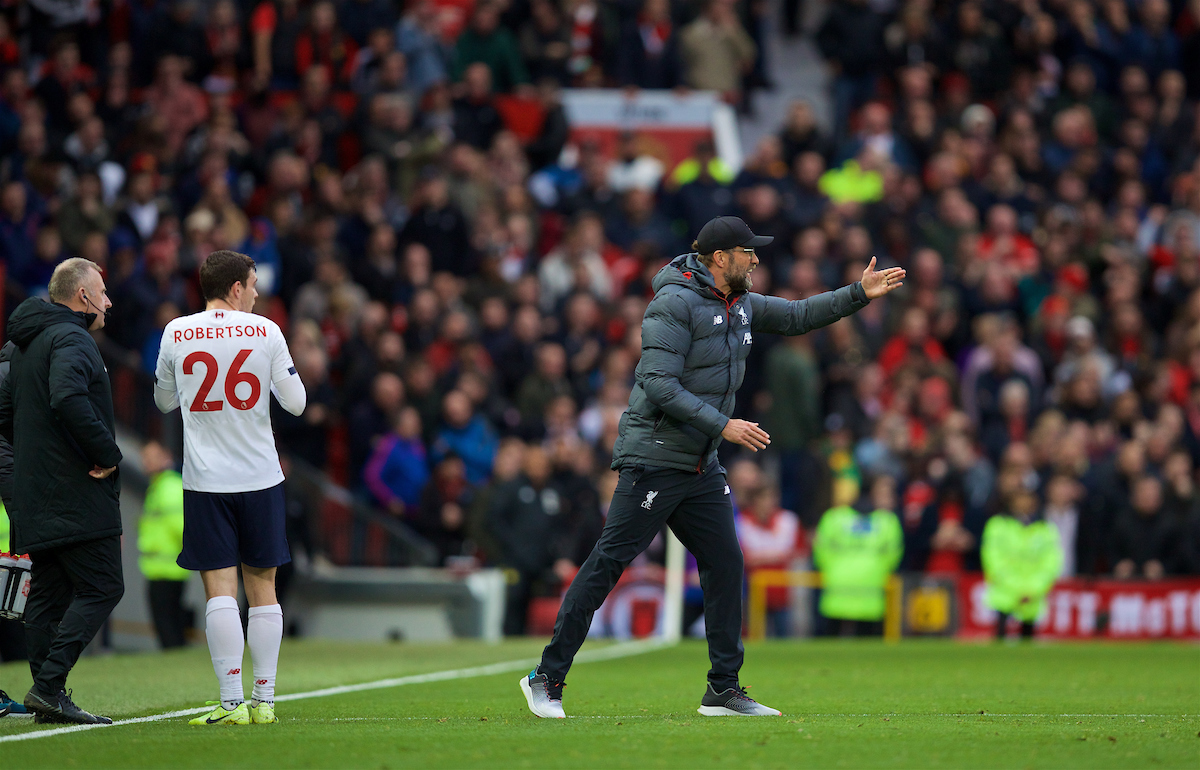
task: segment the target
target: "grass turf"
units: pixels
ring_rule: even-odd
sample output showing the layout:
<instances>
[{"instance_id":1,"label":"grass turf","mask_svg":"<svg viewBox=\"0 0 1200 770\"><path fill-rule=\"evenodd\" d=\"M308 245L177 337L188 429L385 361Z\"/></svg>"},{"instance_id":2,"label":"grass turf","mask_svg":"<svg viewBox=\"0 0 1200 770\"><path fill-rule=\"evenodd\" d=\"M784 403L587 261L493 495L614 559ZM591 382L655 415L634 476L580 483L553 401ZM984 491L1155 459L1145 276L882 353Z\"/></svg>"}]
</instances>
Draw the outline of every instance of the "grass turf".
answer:
<instances>
[{"instance_id":1,"label":"grass turf","mask_svg":"<svg viewBox=\"0 0 1200 770\"><path fill-rule=\"evenodd\" d=\"M181 719L121 726L0 745L4 767L424 767L782 767L1196 767L1200 762L1200 648L1185 645L1089 644L994 646L912 641L893 646L862 641L764 643L749 645L742 681L757 685L751 693L785 712L783 718L709 719L696 714L707 665L704 645L693 642L628 658L577 665L571 675L565 701L573 720L538 720L528 713L516 684L518 672L279 703L279 726L190 727ZM463 643L440 646L288 642L280 662L280 693L534 657L541 641L511 641L498 646ZM164 654L83 659L70 678L82 706L120 719L200 705L216 689L205 649ZM29 685L27 668L11 663L0 667L0 685L18 698ZM10 718L0 720L0 736L44 728Z\"/></svg>"}]
</instances>

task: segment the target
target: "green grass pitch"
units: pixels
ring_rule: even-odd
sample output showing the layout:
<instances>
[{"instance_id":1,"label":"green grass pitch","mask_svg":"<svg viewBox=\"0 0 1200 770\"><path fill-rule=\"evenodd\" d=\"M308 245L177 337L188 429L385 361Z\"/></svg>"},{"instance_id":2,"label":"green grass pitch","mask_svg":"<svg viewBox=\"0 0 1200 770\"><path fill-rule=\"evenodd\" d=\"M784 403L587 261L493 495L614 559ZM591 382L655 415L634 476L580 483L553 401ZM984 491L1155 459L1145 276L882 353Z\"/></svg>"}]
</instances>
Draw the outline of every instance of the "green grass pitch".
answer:
<instances>
[{"instance_id":1,"label":"green grass pitch","mask_svg":"<svg viewBox=\"0 0 1200 770\"><path fill-rule=\"evenodd\" d=\"M559 768L842 767L971 768L1200 768L1200 646L1164 644L975 645L946 642L819 641L749 644L743 676L753 695L785 712L781 718L704 718L696 713L708 664L704 645L695 641L624 658L577 664L565 692L568 721L538 720L528 712L517 685L518 672L387 688L278 703L280 725L191 728L185 718L126 725L0 744L0 765L6 768L74 767L157 768L455 768L474 767ZM543 641L527 639L491 646L468 642L438 646L287 642L279 672L280 694L536 657ZM194 707L215 696L215 684L204 648L170 653L83 659L69 680L81 706L120 719ZM0 665L0 687L20 698L30 684L27 667ZM25 720L0 719L0 738L45 728Z\"/></svg>"}]
</instances>

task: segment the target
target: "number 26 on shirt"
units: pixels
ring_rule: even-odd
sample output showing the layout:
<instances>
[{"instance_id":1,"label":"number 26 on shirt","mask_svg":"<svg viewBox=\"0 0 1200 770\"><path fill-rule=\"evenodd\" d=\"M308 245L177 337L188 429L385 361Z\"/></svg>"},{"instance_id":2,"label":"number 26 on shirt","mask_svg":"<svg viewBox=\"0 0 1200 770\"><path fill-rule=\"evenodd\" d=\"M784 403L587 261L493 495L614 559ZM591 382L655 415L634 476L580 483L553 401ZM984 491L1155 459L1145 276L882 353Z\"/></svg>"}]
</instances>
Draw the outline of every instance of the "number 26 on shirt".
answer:
<instances>
[{"instance_id":1,"label":"number 26 on shirt","mask_svg":"<svg viewBox=\"0 0 1200 770\"><path fill-rule=\"evenodd\" d=\"M255 406L261 396L261 383L253 373L239 371L252 351L245 348L238 353L225 377L224 391L226 399L235 409L248 410ZM192 376L196 364L202 364L205 369L204 378L193 402L190 407L191 412L209 412L223 410L224 402L220 400L207 400L219 374L219 365L214 356L208 352L196 351L186 356L183 363L183 374ZM236 392L236 386L246 382L250 388L250 393L247 399L240 399Z\"/></svg>"}]
</instances>

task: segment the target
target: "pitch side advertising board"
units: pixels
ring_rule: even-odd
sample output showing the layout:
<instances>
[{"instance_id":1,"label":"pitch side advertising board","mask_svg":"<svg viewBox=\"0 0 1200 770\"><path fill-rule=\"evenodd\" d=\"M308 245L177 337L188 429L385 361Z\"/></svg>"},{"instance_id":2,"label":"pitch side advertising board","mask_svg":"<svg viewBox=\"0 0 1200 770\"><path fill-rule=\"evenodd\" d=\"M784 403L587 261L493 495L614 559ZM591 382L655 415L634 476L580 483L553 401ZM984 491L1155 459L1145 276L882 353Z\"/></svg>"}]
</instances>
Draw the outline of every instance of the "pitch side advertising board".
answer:
<instances>
[{"instance_id":1,"label":"pitch side advertising board","mask_svg":"<svg viewBox=\"0 0 1200 770\"><path fill-rule=\"evenodd\" d=\"M1068 639L1122 639L1141 640L1172 639L1200 641L1200 578L1182 578L1158 581L1064 580L1057 583L1047 598L1046 607L1036 624L1038 637ZM959 637L983 637L995 633L996 614L986 603L986 585L980 575L962 577L958 582L959 616Z\"/></svg>"}]
</instances>

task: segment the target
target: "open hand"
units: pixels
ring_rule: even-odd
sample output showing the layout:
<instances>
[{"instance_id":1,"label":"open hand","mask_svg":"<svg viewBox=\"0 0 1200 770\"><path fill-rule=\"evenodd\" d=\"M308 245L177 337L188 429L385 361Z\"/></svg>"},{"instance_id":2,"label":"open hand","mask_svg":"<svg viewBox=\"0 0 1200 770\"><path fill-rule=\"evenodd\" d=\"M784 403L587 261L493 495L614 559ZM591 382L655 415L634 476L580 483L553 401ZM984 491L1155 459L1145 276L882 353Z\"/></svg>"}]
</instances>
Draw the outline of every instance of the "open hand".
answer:
<instances>
[{"instance_id":1,"label":"open hand","mask_svg":"<svg viewBox=\"0 0 1200 770\"><path fill-rule=\"evenodd\" d=\"M730 419L721 434L724 439L731 442L751 449L756 452L770 444L770 438L766 431L762 429L755 423L737 419Z\"/></svg>"},{"instance_id":2,"label":"open hand","mask_svg":"<svg viewBox=\"0 0 1200 770\"><path fill-rule=\"evenodd\" d=\"M889 268L875 272L876 258L872 257L871 261L862 274L861 284L868 298L873 299L882 296L903 285L903 279L906 275L905 269L898 267Z\"/></svg>"}]
</instances>

